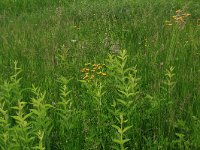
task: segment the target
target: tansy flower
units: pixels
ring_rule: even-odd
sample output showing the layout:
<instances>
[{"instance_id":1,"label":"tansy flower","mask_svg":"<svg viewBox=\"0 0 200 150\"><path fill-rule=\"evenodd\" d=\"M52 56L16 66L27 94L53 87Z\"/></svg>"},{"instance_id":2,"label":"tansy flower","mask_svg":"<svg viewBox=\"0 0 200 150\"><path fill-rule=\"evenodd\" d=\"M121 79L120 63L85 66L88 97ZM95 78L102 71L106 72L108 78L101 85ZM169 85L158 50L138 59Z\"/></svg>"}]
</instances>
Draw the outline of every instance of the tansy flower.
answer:
<instances>
[{"instance_id":1,"label":"tansy flower","mask_svg":"<svg viewBox=\"0 0 200 150\"><path fill-rule=\"evenodd\" d=\"M85 65L86 67L90 65L90 63L86 63Z\"/></svg>"},{"instance_id":2,"label":"tansy flower","mask_svg":"<svg viewBox=\"0 0 200 150\"><path fill-rule=\"evenodd\" d=\"M179 13L184 12L180 9L175 11L177 12L175 13Z\"/></svg>"},{"instance_id":3,"label":"tansy flower","mask_svg":"<svg viewBox=\"0 0 200 150\"><path fill-rule=\"evenodd\" d=\"M88 72L88 71L91 69L87 68L84 70Z\"/></svg>"},{"instance_id":4,"label":"tansy flower","mask_svg":"<svg viewBox=\"0 0 200 150\"><path fill-rule=\"evenodd\" d=\"M90 76L86 75L83 79L85 80L86 79Z\"/></svg>"},{"instance_id":5,"label":"tansy flower","mask_svg":"<svg viewBox=\"0 0 200 150\"><path fill-rule=\"evenodd\" d=\"M98 65L98 69L101 69L102 68L101 64L99 67Z\"/></svg>"},{"instance_id":6,"label":"tansy flower","mask_svg":"<svg viewBox=\"0 0 200 150\"><path fill-rule=\"evenodd\" d=\"M84 67L81 71L81 72L85 72L86 67L85 69Z\"/></svg>"},{"instance_id":7,"label":"tansy flower","mask_svg":"<svg viewBox=\"0 0 200 150\"><path fill-rule=\"evenodd\" d=\"M98 65L96 64L91 65L94 67L95 67Z\"/></svg>"},{"instance_id":8,"label":"tansy flower","mask_svg":"<svg viewBox=\"0 0 200 150\"><path fill-rule=\"evenodd\" d=\"M95 78L94 77L94 74L92 74L90 78L91 79Z\"/></svg>"},{"instance_id":9,"label":"tansy flower","mask_svg":"<svg viewBox=\"0 0 200 150\"><path fill-rule=\"evenodd\" d=\"M107 74L102 72L101 75L103 76L107 76L105 75Z\"/></svg>"}]
</instances>

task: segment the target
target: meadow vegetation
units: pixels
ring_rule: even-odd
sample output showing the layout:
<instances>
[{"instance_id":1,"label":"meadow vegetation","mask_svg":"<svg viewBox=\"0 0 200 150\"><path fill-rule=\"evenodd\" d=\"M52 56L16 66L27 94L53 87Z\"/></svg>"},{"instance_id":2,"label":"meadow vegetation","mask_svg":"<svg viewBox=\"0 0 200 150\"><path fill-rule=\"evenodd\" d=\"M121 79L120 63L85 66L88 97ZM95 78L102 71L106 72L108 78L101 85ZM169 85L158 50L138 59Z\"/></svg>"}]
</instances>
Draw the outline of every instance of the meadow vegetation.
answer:
<instances>
[{"instance_id":1,"label":"meadow vegetation","mask_svg":"<svg viewBox=\"0 0 200 150\"><path fill-rule=\"evenodd\" d=\"M200 0L122 0L41 0L0 0L0 150L27 150L32 149L45 150L102 150L115 149L124 150L157 149L161 150L170 149L190 149L195 150L200 149L200 16Z\"/></svg>"}]
</instances>

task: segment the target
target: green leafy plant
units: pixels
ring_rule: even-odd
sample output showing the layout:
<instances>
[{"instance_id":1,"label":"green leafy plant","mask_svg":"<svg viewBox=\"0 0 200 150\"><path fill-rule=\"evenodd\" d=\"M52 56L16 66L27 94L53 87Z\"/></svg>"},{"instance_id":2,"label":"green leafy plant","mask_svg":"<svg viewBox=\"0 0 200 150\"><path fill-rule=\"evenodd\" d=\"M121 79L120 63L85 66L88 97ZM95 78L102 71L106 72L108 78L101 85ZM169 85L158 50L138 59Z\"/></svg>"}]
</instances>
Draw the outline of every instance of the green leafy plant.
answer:
<instances>
[{"instance_id":1,"label":"green leafy plant","mask_svg":"<svg viewBox=\"0 0 200 150\"><path fill-rule=\"evenodd\" d=\"M72 104L73 106L71 95L71 91L68 86L69 82L73 79L66 79L65 77L61 76L58 80L59 85L60 87L59 92L59 96L60 96L58 100L60 101L56 102L53 102L55 107L54 109L55 113L56 122L54 122L54 131L57 131L59 135L59 137L54 137L57 138L58 138L59 147L63 147L62 148L66 147L68 143L71 139L68 137L71 132L71 131L73 128L73 116L76 117L74 114L75 114L74 110Z\"/></svg>"},{"instance_id":2,"label":"green leafy plant","mask_svg":"<svg viewBox=\"0 0 200 150\"><path fill-rule=\"evenodd\" d=\"M31 131L31 123L27 121L31 114L31 113L26 114L24 111L24 107L26 106L26 102L20 101L18 101L18 105L13 107L12 107L15 111L16 109L16 115L11 117L15 119L16 125L11 128L11 131L15 133L13 134L12 139L12 148L15 149L30 149L30 145L32 145L34 138L34 137Z\"/></svg>"},{"instance_id":3,"label":"green leafy plant","mask_svg":"<svg viewBox=\"0 0 200 150\"><path fill-rule=\"evenodd\" d=\"M136 67L130 68L126 68L127 58L127 54L126 50L121 50L118 56L109 55L109 57L107 61L109 62L109 66L108 67L110 72L109 73L111 80L114 89L115 89L116 97L111 105L112 107L113 108L109 109L110 111L118 121L116 122L120 123L120 126L116 125L111 126L118 130L118 135L119 133L118 139L113 140L116 142L120 145L120 149L125 149L125 143L129 141L129 139L123 139L124 135L125 137L125 132L133 126L131 126L123 127L123 123L127 122L128 120L125 121L124 118L131 118L132 115L136 115L135 113L135 109L136 109L139 91L138 90L138 84L139 78L137 78L136 74L137 72Z\"/></svg>"},{"instance_id":4,"label":"green leafy plant","mask_svg":"<svg viewBox=\"0 0 200 150\"><path fill-rule=\"evenodd\" d=\"M130 139L123 137L125 136L125 132L129 130L132 126L128 126L124 127L124 123L128 122L128 120L124 120L123 115L124 114L120 114L119 117L120 118L116 118L118 121L120 125L121 126L113 125L111 126L117 130L116 138L112 140L114 141L114 142L120 145L119 149L118 147L111 146L114 147L112 148L119 150L117 149L124 150L129 148L125 147L125 143L127 143Z\"/></svg>"},{"instance_id":5,"label":"green leafy plant","mask_svg":"<svg viewBox=\"0 0 200 150\"><path fill-rule=\"evenodd\" d=\"M90 103L87 107L88 114L86 115L84 115L84 119L86 119L86 120L92 117L93 116L92 120L86 124L84 124L86 130L89 130L89 133L86 134L86 138L87 142L85 148L86 149L90 147L93 147L94 149L99 148L105 148L105 146L103 142L105 140L102 138L107 136L106 130L104 126L105 125L108 118L105 114L106 112L105 110L106 106L106 99L104 98L105 92L106 94L105 87L105 83L106 79L104 80L101 78L96 77L91 80L81 80L81 82L83 86L87 91L87 97L84 96L85 100L88 104L88 102ZM97 76L98 73L95 74L97 75L92 74L91 77L94 75L95 76ZM99 67L96 65L95 64L92 66L97 67ZM101 72L102 76L106 73L104 73ZM95 124L97 125L93 127L91 126ZM102 65L101 65L98 66L100 67L102 67ZM95 113L95 117L94 115Z\"/></svg>"},{"instance_id":6,"label":"green leafy plant","mask_svg":"<svg viewBox=\"0 0 200 150\"><path fill-rule=\"evenodd\" d=\"M12 106L17 104L17 101L22 99L22 90L20 86L20 84L21 78L19 76L22 71L22 69L18 67L18 62L16 61L14 61L14 71L13 75L10 76L9 80L5 80L4 79L3 84L0 85L0 103L4 103L4 107L9 111L10 114L11 108Z\"/></svg>"},{"instance_id":7,"label":"green leafy plant","mask_svg":"<svg viewBox=\"0 0 200 150\"><path fill-rule=\"evenodd\" d=\"M41 150L45 150L45 147L43 146L44 144L43 145L44 141L43 138L44 140L44 132L43 132L39 130L37 134L37 136L39 140L38 146L33 147L33 149Z\"/></svg>"},{"instance_id":8,"label":"green leafy plant","mask_svg":"<svg viewBox=\"0 0 200 150\"><path fill-rule=\"evenodd\" d=\"M3 150L9 149L10 145L10 140L12 135L10 131L9 130L10 124L8 111L3 109L5 109L4 107L4 103L6 102L4 102L0 104L0 148Z\"/></svg>"},{"instance_id":9,"label":"green leafy plant","mask_svg":"<svg viewBox=\"0 0 200 150\"><path fill-rule=\"evenodd\" d=\"M31 123L33 127L33 131L36 135L38 132L38 131L42 131L44 132L43 141L44 143L42 144L47 146L49 143L48 136L49 136L52 129L52 121L49 117L48 115L48 111L53 107L51 104L47 104L45 101L45 97L46 93L45 92L41 92L40 88L38 88L33 85L32 88L32 93L36 96L31 99L31 103L33 107L34 108L30 109L31 113Z\"/></svg>"}]
</instances>

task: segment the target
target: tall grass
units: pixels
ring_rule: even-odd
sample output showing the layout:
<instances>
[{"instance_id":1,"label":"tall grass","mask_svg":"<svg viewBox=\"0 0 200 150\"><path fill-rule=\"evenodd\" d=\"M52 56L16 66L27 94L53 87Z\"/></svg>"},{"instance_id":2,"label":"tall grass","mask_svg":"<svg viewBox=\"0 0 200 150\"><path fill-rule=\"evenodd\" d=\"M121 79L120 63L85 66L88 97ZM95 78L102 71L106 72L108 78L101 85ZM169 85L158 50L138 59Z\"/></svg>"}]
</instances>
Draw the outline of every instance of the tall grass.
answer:
<instances>
[{"instance_id":1,"label":"tall grass","mask_svg":"<svg viewBox=\"0 0 200 150\"><path fill-rule=\"evenodd\" d=\"M199 88L200 58L199 52L200 42L199 37L200 33L198 21L200 14L200 3L196 0L189 1L141 0L126 0L122 1L112 0L93 1L89 0L53 1L23 1L1 0L0 5L0 138L0 149L78 149L190 149L200 149L200 143L200 115L199 111L200 101Z\"/></svg>"}]
</instances>

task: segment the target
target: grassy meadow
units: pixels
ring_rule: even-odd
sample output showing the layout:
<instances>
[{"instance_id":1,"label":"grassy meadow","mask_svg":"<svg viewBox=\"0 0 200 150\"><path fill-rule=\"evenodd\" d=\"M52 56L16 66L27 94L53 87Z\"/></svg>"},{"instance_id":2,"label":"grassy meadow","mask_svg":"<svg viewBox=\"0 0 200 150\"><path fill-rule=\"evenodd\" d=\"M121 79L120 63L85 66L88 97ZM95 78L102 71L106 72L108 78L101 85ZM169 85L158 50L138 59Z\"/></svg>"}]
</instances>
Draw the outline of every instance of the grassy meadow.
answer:
<instances>
[{"instance_id":1,"label":"grassy meadow","mask_svg":"<svg viewBox=\"0 0 200 150\"><path fill-rule=\"evenodd\" d=\"M32 149L43 150L108 150L112 149L123 150L199 150L200 146L200 0L83 0L0 0L0 150L28 150Z\"/></svg>"}]
</instances>

